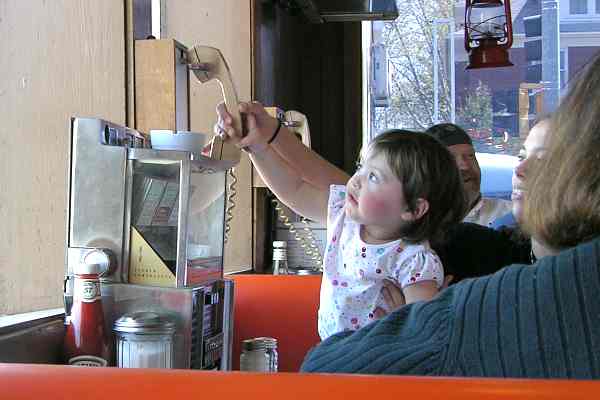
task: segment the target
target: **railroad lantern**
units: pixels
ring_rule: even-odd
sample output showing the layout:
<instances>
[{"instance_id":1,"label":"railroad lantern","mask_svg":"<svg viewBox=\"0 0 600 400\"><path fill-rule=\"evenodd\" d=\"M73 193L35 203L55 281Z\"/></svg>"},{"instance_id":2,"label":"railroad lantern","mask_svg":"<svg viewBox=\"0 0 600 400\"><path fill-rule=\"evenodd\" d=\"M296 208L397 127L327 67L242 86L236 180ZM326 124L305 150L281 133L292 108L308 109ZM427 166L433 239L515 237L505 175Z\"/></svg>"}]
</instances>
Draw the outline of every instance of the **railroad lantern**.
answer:
<instances>
[{"instance_id":1,"label":"railroad lantern","mask_svg":"<svg viewBox=\"0 0 600 400\"><path fill-rule=\"evenodd\" d=\"M467 69L510 66L514 65L509 60L508 50L512 45L513 39L510 0L466 0L465 19L465 48L469 56L469 62Z\"/></svg>"}]
</instances>

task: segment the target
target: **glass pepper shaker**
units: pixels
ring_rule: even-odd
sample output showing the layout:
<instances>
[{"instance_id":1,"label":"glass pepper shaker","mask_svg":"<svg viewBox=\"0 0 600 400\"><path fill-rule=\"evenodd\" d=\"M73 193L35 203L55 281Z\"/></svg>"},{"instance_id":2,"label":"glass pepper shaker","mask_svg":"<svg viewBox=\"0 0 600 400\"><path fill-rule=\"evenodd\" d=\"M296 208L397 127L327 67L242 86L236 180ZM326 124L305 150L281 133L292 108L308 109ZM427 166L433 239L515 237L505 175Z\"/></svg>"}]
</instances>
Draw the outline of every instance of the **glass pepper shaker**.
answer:
<instances>
[{"instance_id":1,"label":"glass pepper shaker","mask_svg":"<svg viewBox=\"0 0 600 400\"><path fill-rule=\"evenodd\" d=\"M243 371L266 372L278 372L278 362L277 341L275 338L265 337L257 337L259 338L248 339L243 341L242 346L243 350L240 356L240 370Z\"/></svg>"}]
</instances>

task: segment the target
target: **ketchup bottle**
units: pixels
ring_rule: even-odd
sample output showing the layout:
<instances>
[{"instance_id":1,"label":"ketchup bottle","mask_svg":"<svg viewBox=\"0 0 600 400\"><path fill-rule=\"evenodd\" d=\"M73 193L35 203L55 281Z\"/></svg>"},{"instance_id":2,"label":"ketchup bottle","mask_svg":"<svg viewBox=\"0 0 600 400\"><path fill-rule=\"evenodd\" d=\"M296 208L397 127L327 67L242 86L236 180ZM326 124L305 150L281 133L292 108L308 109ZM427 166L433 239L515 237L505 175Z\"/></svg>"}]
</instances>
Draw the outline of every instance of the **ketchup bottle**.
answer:
<instances>
[{"instance_id":1,"label":"ketchup bottle","mask_svg":"<svg viewBox=\"0 0 600 400\"><path fill-rule=\"evenodd\" d=\"M74 280L73 303L70 316L66 316L66 332L64 340L64 357L67 364L82 366L107 366L111 358L111 348L104 323L104 316L101 298L99 274L102 270L102 265L94 263L83 263L74 268Z\"/></svg>"}]
</instances>

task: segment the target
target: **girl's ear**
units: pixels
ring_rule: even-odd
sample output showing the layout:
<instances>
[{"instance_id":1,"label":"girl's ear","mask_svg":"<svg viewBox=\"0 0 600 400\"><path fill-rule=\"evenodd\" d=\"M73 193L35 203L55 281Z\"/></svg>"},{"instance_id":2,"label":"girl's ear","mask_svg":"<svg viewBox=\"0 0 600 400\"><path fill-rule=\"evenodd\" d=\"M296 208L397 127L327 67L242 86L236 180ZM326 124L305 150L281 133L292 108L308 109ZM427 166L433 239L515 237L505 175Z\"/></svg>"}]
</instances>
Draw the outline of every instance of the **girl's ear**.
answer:
<instances>
[{"instance_id":1,"label":"girl's ear","mask_svg":"<svg viewBox=\"0 0 600 400\"><path fill-rule=\"evenodd\" d=\"M415 221L421 218L428 212L429 208L429 204L427 200L422 198L418 198L416 202L415 210L411 212L412 211L406 211L402 213L402 218L407 221Z\"/></svg>"}]
</instances>

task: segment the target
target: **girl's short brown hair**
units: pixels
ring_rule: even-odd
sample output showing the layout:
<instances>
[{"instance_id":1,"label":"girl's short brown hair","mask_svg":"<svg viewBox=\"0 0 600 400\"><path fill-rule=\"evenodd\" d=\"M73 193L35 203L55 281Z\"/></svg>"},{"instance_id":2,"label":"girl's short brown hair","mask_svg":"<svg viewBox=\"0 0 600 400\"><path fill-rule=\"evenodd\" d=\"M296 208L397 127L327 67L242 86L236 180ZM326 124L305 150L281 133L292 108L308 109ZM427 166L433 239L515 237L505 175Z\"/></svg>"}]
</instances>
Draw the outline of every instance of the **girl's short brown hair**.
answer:
<instances>
[{"instance_id":1,"label":"girl's short brown hair","mask_svg":"<svg viewBox=\"0 0 600 400\"><path fill-rule=\"evenodd\" d=\"M547 151L544 158L536 162L528 172L527 183L528 190L524 210L524 227L537 240L555 249L567 248L591 239L600 233L600 58L596 57L582 72L557 110L551 117L549 130L546 140Z\"/></svg>"},{"instance_id":2,"label":"girl's short brown hair","mask_svg":"<svg viewBox=\"0 0 600 400\"><path fill-rule=\"evenodd\" d=\"M426 199L429 204L429 210L423 217L407 225L401 233L403 239L409 242L417 243L427 239L432 240L438 240L449 227L459 222L463 218L466 208L466 203L462 181L455 159L446 147L434 138L422 132L395 129L383 132L372 140L367 149L368 153L373 155L384 154L390 168L403 185L404 197L410 211L415 211L418 198Z\"/></svg>"}]
</instances>

